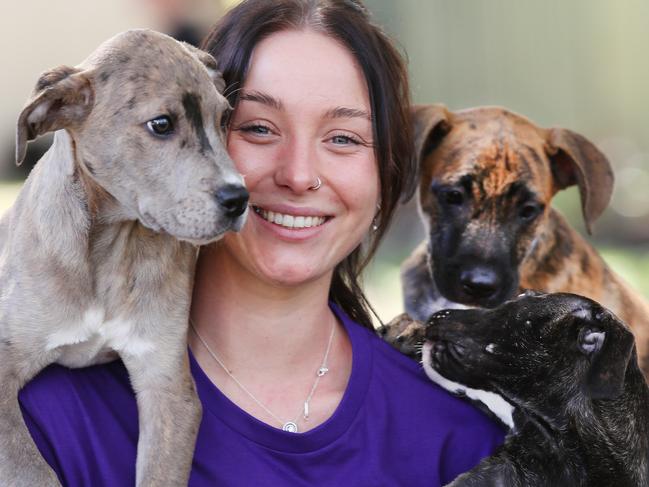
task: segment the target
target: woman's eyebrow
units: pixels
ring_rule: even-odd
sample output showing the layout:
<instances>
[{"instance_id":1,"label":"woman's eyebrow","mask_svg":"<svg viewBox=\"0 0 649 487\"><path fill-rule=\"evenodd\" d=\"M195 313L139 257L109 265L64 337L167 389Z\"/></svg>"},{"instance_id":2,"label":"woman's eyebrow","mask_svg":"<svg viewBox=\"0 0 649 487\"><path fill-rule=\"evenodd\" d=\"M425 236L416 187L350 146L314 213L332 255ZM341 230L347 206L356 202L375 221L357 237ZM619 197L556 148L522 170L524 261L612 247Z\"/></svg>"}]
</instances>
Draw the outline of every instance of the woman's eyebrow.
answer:
<instances>
[{"instance_id":1,"label":"woman's eyebrow","mask_svg":"<svg viewBox=\"0 0 649 487\"><path fill-rule=\"evenodd\" d=\"M337 107L330 110L325 114L325 118L363 118L369 120L371 120L370 114L367 111L360 109L344 107Z\"/></svg>"},{"instance_id":2,"label":"woman's eyebrow","mask_svg":"<svg viewBox=\"0 0 649 487\"><path fill-rule=\"evenodd\" d=\"M282 110L283 106L281 102L275 98L267 94L261 92L255 91L242 91L239 95L239 99L242 100L257 102L271 107L278 110Z\"/></svg>"}]
</instances>

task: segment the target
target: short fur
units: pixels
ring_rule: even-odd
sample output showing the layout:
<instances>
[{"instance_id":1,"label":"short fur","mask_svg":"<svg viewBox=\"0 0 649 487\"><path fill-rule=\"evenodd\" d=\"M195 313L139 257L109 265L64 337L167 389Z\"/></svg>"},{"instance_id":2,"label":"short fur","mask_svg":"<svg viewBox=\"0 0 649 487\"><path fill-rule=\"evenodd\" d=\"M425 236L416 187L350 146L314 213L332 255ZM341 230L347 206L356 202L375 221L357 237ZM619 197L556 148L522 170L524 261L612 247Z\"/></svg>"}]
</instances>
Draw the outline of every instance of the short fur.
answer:
<instances>
[{"instance_id":1,"label":"short fur","mask_svg":"<svg viewBox=\"0 0 649 487\"><path fill-rule=\"evenodd\" d=\"M42 75L17 124L17 163L24 157L27 141L49 131L56 131L53 145L28 178L13 207L0 220L0 474L0 484L24 487L59 485L56 475L42 459L24 424L17 398L18 390L48 364L59 363L73 368L122 358L137 396L140 424L136 474L138 486L178 486L187 484L201 409L188 366L186 332L197 246L217 239L226 231L242 227L248 194L225 149L218 119L229 106L218 90L224 87L213 57L154 31L136 30L114 36L77 67L58 67ZM146 122L167 114L173 125L172 134L155 135Z\"/></svg>"},{"instance_id":2,"label":"short fur","mask_svg":"<svg viewBox=\"0 0 649 487\"><path fill-rule=\"evenodd\" d=\"M451 483L452 487L480 486L535 487L633 487L649 485L649 389L638 366L633 336L626 326L609 311L586 297L563 294L527 294L493 309L450 310L434 314L427 326L423 362L428 375L438 383L439 373L446 380L469 388L498 394L514 407L513 428L500 449Z\"/></svg>"},{"instance_id":3,"label":"short fur","mask_svg":"<svg viewBox=\"0 0 649 487\"><path fill-rule=\"evenodd\" d=\"M636 337L639 356L644 373L649 372L649 304L610 269L592 246L573 229L557 211L551 208L552 197L560 190L575 184L579 186L584 220L588 231L608 204L613 186L612 170L605 156L591 143L579 134L561 128L541 129L524 117L501 108L487 107L451 112L439 104L413 107L417 155L420 163L419 206L429 236L402 265L402 282L406 313L423 322L436 310L471 306L494 307L525 289L535 289L547 292L569 292L587 296L609 308L630 325Z\"/></svg>"},{"instance_id":4,"label":"short fur","mask_svg":"<svg viewBox=\"0 0 649 487\"><path fill-rule=\"evenodd\" d=\"M421 348L424 338L425 328L424 323L412 319L407 313L402 313L386 324L384 324L377 330L380 337L402 353L418 361L421 354Z\"/></svg>"}]
</instances>

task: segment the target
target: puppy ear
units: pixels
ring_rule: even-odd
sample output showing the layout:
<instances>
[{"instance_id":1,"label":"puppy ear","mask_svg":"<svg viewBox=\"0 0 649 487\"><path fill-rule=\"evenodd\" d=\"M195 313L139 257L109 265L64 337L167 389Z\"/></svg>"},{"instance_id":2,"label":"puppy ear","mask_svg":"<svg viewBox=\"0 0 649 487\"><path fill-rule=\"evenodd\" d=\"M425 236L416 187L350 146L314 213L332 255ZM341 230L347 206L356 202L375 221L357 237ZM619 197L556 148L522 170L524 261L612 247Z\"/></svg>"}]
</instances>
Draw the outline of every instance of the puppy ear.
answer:
<instances>
[{"instance_id":1,"label":"puppy ear","mask_svg":"<svg viewBox=\"0 0 649 487\"><path fill-rule=\"evenodd\" d=\"M601 329L586 325L580 331L578 338L578 349L590 359L590 366L586 374L584 385L587 396L594 399L612 399L623 393L625 376L628 364L631 359L634 345L634 337L630 331L622 327L607 332Z\"/></svg>"},{"instance_id":2,"label":"puppy ear","mask_svg":"<svg viewBox=\"0 0 649 487\"><path fill-rule=\"evenodd\" d=\"M450 131L451 127L449 120L450 115L446 107L440 104L435 104L431 105L413 105L410 110L412 124L414 137L414 153L416 172L416 177L412 185L403 200L406 201L415 193L421 170L421 165L426 156L432 152L437 146L442 138Z\"/></svg>"},{"instance_id":3,"label":"puppy ear","mask_svg":"<svg viewBox=\"0 0 649 487\"><path fill-rule=\"evenodd\" d=\"M34 139L40 135L79 124L86 118L91 111L94 104L94 91L90 80L86 73L76 68L60 66L42 74L37 83L34 92L19 116L16 135L16 164L20 165L25 157L27 142Z\"/></svg>"},{"instance_id":4,"label":"puppy ear","mask_svg":"<svg viewBox=\"0 0 649 487\"><path fill-rule=\"evenodd\" d=\"M216 59L208 53L188 43L184 42L182 44L202 63L204 64L219 93L223 94L225 89L225 82L220 71L218 69L218 65Z\"/></svg>"},{"instance_id":5,"label":"puppy ear","mask_svg":"<svg viewBox=\"0 0 649 487\"><path fill-rule=\"evenodd\" d=\"M547 141L552 170L557 190L563 189L575 184L579 185L583 216L588 234L592 233L592 225L605 209L610 201L613 188L614 178L611 166L605 155L599 151L595 145L579 134L566 129L555 128L548 131Z\"/></svg>"}]
</instances>

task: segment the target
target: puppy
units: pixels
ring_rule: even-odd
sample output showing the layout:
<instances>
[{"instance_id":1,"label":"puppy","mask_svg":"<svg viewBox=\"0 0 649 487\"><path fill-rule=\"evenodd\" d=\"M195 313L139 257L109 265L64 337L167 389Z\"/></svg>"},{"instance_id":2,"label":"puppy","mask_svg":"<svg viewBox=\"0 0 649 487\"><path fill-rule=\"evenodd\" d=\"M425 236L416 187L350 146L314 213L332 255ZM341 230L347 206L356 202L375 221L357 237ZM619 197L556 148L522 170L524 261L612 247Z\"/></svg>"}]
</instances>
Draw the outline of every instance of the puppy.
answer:
<instances>
[{"instance_id":1,"label":"puppy","mask_svg":"<svg viewBox=\"0 0 649 487\"><path fill-rule=\"evenodd\" d=\"M608 160L593 144L577 133L561 128L543 129L521 116L500 108L488 107L451 112L439 104L413 107L417 156L419 160L419 206L429 236L401 266L405 311L417 320L424 321L434 312L442 308L495 307L525 289L535 289L547 292L569 292L590 297L613 311L630 326L635 335L642 368L649 372L649 304L610 269L592 246L577 233L551 205L552 198L560 190L576 184L579 188L584 219L588 231L607 205L613 188L613 174Z\"/></svg>"},{"instance_id":2,"label":"puppy","mask_svg":"<svg viewBox=\"0 0 649 487\"><path fill-rule=\"evenodd\" d=\"M649 485L649 389L637 364L633 335L617 317L590 299L570 294L528 294L493 309L449 310L439 312L432 316L426 330L427 341L423 349L423 365L430 378L452 392L478 396L485 393L500 396L513 407L512 427L503 447L470 471L457 478L450 486L544 486L633 487Z\"/></svg>"},{"instance_id":3,"label":"puppy","mask_svg":"<svg viewBox=\"0 0 649 487\"><path fill-rule=\"evenodd\" d=\"M53 145L29 176L14 205L0 221L0 456L0 484L26 487L59 485L56 475L42 459L22 420L17 395L20 388L48 364L57 363L72 367L83 367L120 357L128 370L137 398L140 422L136 470L137 486L178 486L187 484L201 412L188 364L186 334L197 245L217 240L225 231L240 229L244 221L248 195L224 147L219 119L230 106L219 92L225 86L212 56L153 31L137 30L114 36L77 67L59 67L43 74L19 119L17 130L17 163L23 159L27 141L49 131L56 131Z\"/></svg>"},{"instance_id":4,"label":"puppy","mask_svg":"<svg viewBox=\"0 0 649 487\"><path fill-rule=\"evenodd\" d=\"M425 335L425 324L419 321L413 319L407 313L403 313L394 318L394 319L378 328L377 332L380 337L402 353L407 356L415 360L419 361L421 357L421 350Z\"/></svg>"}]
</instances>

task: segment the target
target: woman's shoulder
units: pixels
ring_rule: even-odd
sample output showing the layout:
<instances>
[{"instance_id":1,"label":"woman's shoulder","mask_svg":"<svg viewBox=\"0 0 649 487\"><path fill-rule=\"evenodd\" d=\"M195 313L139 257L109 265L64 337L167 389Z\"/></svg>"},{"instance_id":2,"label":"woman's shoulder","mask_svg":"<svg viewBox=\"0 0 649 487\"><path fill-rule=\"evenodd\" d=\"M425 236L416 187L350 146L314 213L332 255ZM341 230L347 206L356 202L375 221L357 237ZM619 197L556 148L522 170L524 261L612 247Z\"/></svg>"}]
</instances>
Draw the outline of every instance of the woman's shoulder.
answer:
<instances>
[{"instance_id":1,"label":"woman's shoulder","mask_svg":"<svg viewBox=\"0 0 649 487\"><path fill-rule=\"evenodd\" d=\"M371 370L363 416L368 428L375 428L388 433L392 447L397 451L409 451L421 456L421 461L436 458L441 478L448 482L460 473L471 469L483 458L491 454L503 442L505 431L503 427L487 416L472 404L447 392L429 379L420 364L400 353L369 330L364 329L360 334L370 350ZM360 357L355 354L354 359L368 359Z\"/></svg>"},{"instance_id":2,"label":"woman's shoulder","mask_svg":"<svg viewBox=\"0 0 649 487\"><path fill-rule=\"evenodd\" d=\"M421 364L402 354L369 330L365 330L367 339L373 349L372 380L377 394L386 394L389 404L396 408L401 408L412 418L420 417L429 421L433 410L436 422L443 423L447 431L461 434L465 431L471 431L471 436L484 436L501 439L504 431L503 426L493 420L482 411L466 400L452 395L430 380L425 373Z\"/></svg>"}]
</instances>

